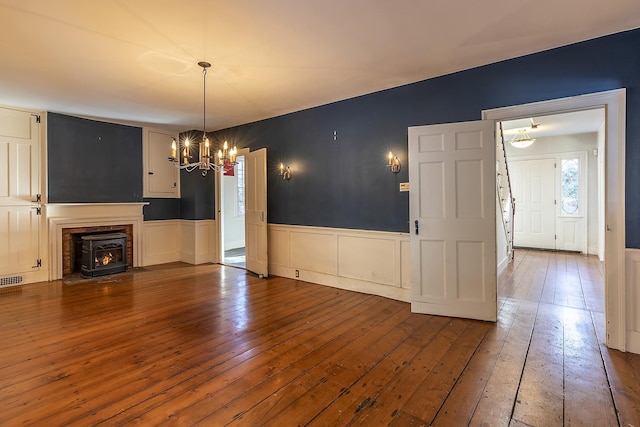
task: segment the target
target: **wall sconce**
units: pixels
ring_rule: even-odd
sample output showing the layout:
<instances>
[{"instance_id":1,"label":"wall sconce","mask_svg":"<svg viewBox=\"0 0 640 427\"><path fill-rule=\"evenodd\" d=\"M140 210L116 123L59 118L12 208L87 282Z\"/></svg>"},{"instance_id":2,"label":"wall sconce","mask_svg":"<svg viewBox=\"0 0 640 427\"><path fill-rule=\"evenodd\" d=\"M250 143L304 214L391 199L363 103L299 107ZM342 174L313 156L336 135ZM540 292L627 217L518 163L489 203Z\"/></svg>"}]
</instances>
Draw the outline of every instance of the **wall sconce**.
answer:
<instances>
[{"instance_id":1,"label":"wall sconce","mask_svg":"<svg viewBox=\"0 0 640 427\"><path fill-rule=\"evenodd\" d=\"M292 174L290 166L288 164L285 169L285 167L282 162L281 164L280 162L280 170L279 175L282 176L283 180L290 180Z\"/></svg>"},{"instance_id":2,"label":"wall sconce","mask_svg":"<svg viewBox=\"0 0 640 427\"><path fill-rule=\"evenodd\" d=\"M401 168L401 164L397 156L394 156L392 152L388 152L388 163L387 165L392 173L396 174L399 173L399 172Z\"/></svg>"}]
</instances>

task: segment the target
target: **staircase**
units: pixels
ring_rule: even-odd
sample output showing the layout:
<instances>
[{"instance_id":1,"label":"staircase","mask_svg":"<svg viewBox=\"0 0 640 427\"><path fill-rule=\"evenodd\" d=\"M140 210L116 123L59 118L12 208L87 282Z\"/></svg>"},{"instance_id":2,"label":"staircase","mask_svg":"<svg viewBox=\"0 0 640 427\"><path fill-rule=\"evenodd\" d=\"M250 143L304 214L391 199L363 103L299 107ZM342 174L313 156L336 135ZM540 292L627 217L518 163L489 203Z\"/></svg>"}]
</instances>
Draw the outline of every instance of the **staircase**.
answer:
<instances>
[{"instance_id":1,"label":"staircase","mask_svg":"<svg viewBox=\"0 0 640 427\"><path fill-rule=\"evenodd\" d=\"M504 240L498 237L497 244L506 246L498 248L499 262L504 261L499 258L501 254L509 263L513 258L514 254L513 247L513 224L515 209L515 200L512 195L510 178L506 158L504 136L501 123L497 123L497 134L498 136L496 146L496 193L498 210L497 215L500 219L498 222L498 226L502 225L504 232Z\"/></svg>"}]
</instances>

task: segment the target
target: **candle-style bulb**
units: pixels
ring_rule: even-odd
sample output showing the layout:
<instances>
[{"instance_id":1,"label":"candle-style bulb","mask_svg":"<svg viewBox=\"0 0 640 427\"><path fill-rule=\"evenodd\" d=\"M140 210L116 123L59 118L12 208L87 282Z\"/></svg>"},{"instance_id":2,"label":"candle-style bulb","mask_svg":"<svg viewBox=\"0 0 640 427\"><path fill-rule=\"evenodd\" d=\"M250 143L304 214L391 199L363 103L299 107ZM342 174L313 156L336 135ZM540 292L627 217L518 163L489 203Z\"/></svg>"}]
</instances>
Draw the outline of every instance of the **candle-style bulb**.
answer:
<instances>
[{"instance_id":1,"label":"candle-style bulb","mask_svg":"<svg viewBox=\"0 0 640 427\"><path fill-rule=\"evenodd\" d=\"M393 157L393 155L391 151L388 154L388 164L391 165L392 165Z\"/></svg>"},{"instance_id":2,"label":"candle-style bulb","mask_svg":"<svg viewBox=\"0 0 640 427\"><path fill-rule=\"evenodd\" d=\"M175 159L176 158L177 150L177 146L175 138L172 140L171 147L171 158Z\"/></svg>"}]
</instances>

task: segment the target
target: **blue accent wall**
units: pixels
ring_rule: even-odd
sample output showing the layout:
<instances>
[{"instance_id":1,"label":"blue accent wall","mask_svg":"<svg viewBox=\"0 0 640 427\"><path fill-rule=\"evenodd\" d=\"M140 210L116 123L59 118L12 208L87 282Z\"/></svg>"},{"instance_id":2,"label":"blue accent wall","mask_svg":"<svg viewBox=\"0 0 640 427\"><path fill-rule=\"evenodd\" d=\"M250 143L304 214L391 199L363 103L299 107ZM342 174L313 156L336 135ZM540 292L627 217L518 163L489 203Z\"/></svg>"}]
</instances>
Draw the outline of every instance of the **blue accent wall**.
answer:
<instances>
[{"instance_id":1,"label":"blue accent wall","mask_svg":"<svg viewBox=\"0 0 640 427\"><path fill-rule=\"evenodd\" d=\"M626 247L640 248L640 194L635 190L640 183L640 135L640 41L640 30L633 30L427 80L216 132L212 137L213 142L227 140L239 147L268 148L268 218L270 223L319 226L401 232L409 232L409 208L408 193L399 193L399 183L408 181L407 146L407 127L413 126L481 119L481 110L622 88L627 89L626 161ZM142 140L140 128L105 123L50 113L48 121L48 181L50 202L142 202ZM203 177L197 172L187 173L183 171L181 177L181 200L147 199L152 205L145 207L145 219L207 219L215 217L214 173ZM398 175L391 174L386 166L386 153L390 150L397 154L402 163L402 169ZM285 182L277 175L280 162L292 166L293 178Z\"/></svg>"},{"instance_id":2,"label":"blue accent wall","mask_svg":"<svg viewBox=\"0 0 640 427\"><path fill-rule=\"evenodd\" d=\"M174 198L145 198L144 201L150 203L142 208L145 221L155 220L182 219L180 207L181 203L180 199Z\"/></svg>"},{"instance_id":3,"label":"blue accent wall","mask_svg":"<svg viewBox=\"0 0 640 427\"><path fill-rule=\"evenodd\" d=\"M48 202L53 203L142 202L142 128L85 119L53 113L48 113L47 120Z\"/></svg>"},{"instance_id":4,"label":"blue accent wall","mask_svg":"<svg viewBox=\"0 0 640 427\"><path fill-rule=\"evenodd\" d=\"M626 247L640 248L640 194L635 190L640 183L640 168L635 167L640 160L640 30L633 30L464 71L216 132L218 139L232 141L240 147L268 148L268 217L270 223L409 232L409 210L408 193L399 193L399 183L408 181L407 154L407 127L412 126L474 120L480 120L482 110L623 88L627 89L626 166ZM385 154L390 150L397 154L402 163L402 171L395 176L385 166ZM282 181L277 173L280 162L292 165L293 176L290 181Z\"/></svg>"}]
</instances>

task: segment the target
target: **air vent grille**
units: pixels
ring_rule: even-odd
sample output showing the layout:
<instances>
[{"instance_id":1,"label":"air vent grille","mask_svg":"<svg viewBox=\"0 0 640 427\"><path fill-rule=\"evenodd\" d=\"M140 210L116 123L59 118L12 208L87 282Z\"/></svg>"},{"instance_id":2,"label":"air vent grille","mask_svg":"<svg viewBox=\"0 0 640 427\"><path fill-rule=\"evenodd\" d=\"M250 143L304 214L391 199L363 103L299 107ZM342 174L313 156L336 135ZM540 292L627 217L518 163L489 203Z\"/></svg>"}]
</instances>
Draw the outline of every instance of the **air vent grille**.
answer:
<instances>
[{"instance_id":1,"label":"air vent grille","mask_svg":"<svg viewBox=\"0 0 640 427\"><path fill-rule=\"evenodd\" d=\"M10 277L4 277L0 278L0 287L16 285L16 284L20 284L23 280L23 276L12 276Z\"/></svg>"}]
</instances>

